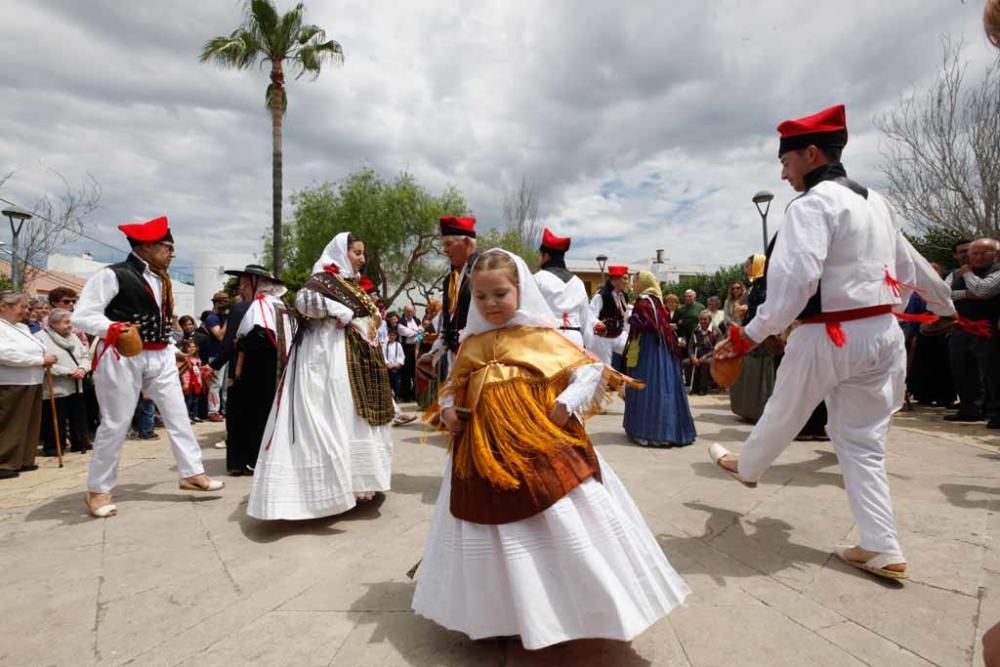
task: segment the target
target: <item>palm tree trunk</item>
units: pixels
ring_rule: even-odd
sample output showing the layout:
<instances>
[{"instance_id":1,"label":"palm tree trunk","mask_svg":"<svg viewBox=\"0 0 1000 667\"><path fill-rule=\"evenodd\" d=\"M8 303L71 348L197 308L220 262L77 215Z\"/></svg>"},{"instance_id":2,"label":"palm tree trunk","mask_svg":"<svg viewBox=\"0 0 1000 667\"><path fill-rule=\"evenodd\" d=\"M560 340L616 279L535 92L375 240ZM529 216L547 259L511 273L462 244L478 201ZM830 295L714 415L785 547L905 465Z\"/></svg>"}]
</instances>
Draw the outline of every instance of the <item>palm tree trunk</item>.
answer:
<instances>
[{"instance_id":1,"label":"palm tree trunk","mask_svg":"<svg viewBox=\"0 0 1000 667\"><path fill-rule=\"evenodd\" d=\"M275 276L280 278L282 269L282 192L283 186L282 177L282 124L284 95L283 70L281 61L272 62L271 78L273 87L271 104L272 122L272 209L273 226L272 233L273 271Z\"/></svg>"}]
</instances>

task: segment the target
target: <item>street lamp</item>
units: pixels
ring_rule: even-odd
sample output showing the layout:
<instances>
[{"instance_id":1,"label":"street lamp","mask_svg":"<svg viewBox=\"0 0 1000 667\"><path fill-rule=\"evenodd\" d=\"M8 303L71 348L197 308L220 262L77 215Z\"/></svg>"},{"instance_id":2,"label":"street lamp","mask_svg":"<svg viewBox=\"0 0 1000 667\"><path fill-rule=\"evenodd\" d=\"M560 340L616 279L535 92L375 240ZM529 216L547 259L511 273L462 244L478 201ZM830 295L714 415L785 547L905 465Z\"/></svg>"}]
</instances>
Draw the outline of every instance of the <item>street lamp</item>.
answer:
<instances>
[{"instance_id":1,"label":"street lamp","mask_svg":"<svg viewBox=\"0 0 1000 667\"><path fill-rule=\"evenodd\" d=\"M771 202L774 196L770 191L762 190L755 194L752 199L762 219L763 242L764 252L766 253L768 245L767 217ZM765 204L762 211L761 204Z\"/></svg>"},{"instance_id":2,"label":"street lamp","mask_svg":"<svg viewBox=\"0 0 1000 667\"><path fill-rule=\"evenodd\" d=\"M601 272L601 280L603 284L605 273L605 268L608 258L605 254L600 254L595 258L599 265Z\"/></svg>"},{"instance_id":3,"label":"street lamp","mask_svg":"<svg viewBox=\"0 0 1000 667\"><path fill-rule=\"evenodd\" d=\"M15 289L21 289L20 274L17 255L19 235L24 222L30 219L34 216L29 212L16 206L12 205L2 210L2 214L9 219L12 235L11 260L11 279ZM15 220L17 220L17 225L15 228Z\"/></svg>"}]
</instances>

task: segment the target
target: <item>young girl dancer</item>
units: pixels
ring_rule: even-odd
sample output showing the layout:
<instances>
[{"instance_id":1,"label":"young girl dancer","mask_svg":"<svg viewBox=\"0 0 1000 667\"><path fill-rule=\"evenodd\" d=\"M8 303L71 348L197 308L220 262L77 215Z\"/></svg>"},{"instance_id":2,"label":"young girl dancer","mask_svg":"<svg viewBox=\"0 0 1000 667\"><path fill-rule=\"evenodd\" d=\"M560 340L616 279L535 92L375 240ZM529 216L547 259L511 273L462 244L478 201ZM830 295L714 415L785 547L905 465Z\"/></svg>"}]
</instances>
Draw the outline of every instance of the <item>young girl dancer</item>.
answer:
<instances>
[{"instance_id":1,"label":"young girl dancer","mask_svg":"<svg viewBox=\"0 0 1000 667\"><path fill-rule=\"evenodd\" d=\"M453 437L413 602L414 611L449 629L461 631L473 639L518 635L529 650L582 637L631 640L683 601L690 590L668 562L627 491L590 442L580 416L594 409L613 384L628 381L560 335L547 305L523 260L496 248L480 256L472 271L473 306L454 368L439 395L440 418Z\"/></svg>"}]
</instances>

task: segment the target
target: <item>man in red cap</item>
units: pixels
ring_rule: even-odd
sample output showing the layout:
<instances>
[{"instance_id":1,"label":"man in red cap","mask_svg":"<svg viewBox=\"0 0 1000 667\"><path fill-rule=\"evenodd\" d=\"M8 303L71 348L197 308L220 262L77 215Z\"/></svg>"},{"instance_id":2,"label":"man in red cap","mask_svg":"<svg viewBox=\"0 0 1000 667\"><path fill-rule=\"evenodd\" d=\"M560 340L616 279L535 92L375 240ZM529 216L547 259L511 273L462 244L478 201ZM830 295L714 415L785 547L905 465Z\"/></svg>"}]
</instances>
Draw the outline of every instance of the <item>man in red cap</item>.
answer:
<instances>
[{"instance_id":1,"label":"man in red cap","mask_svg":"<svg viewBox=\"0 0 1000 667\"><path fill-rule=\"evenodd\" d=\"M571 238L557 236L545 227L539 251L541 268L535 275L536 282L559 325L559 329L565 337L583 347L590 342L592 331L588 295L583 282L566 268L565 255L571 244Z\"/></svg>"},{"instance_id":2,"label":"man in red cap","mask_svg":"<svg viewBox=\"0 0 1000 667\"><path fill-rule=\"evenodd\" d=\"M417 366L428 372L430 367L437 367L438 376L443 380L455 358L459 345L460 334L465 327L471 302L471 289L468 277L472 266L478 257L476 246L475 217L443 216L439 221L443 252L448 258L452 270L445 278L443 286L443 306L435 326L439 334L430 351L421 358Z\"/></svg>"},{"instance_id":3,"label":"man in red cap","mask_svg":"<svg viewBox=\"0 0 1000 667\"><path fill-rule=\"evenodd\" d=\"M896 213L881 195L849 179L839 157L847 142L845 108L839 105L807 117L779 124L781 175L800 195L786 207L784 224L770 245L766 270L768 294L752 322L718 347L715 356L725 358L750 350L769 336L781 334L797 320L801 323L789 337L772 396L737 458L716 442L709 449L712 460L743 484L752 488L801 429L816 406L825 399L828 411L827 430L840 463L850 506L860 533L860 544L839 546L834 552L848 564L888 579L906 578L907 565L898 540L885 467L885 445L892 414L902 406L906 374L903 335L892 313L908 301L900 283L928 285L925 272L932 271L904 240ZM934 292L942 294L939 278ZM945 315L951 304L941 305Z\"/></svg>"},{"instance_id":4,"label":"man in red cap","mask_svg":"<svg viewBox=\"0 0 1000 667\"><path fill-rule=\"evenodd\" d=\"M87 508L93 516L103 518L115 515L117 510L110 494L116 482L121 451L140 392L150 397L156 404L169 434L180 477L179 486L182 490L217 491L225 486L222 482L210 479L204 472L200 447L192 431L175 364L175 352L170 339L173 311L173 293L167 269L174 256L174 242L165 216L142 223L119 225L133 250L125 261L101 269L88 280L82 291L74 316L74 322L88 334L100 338L95 349L94 381L101 408L101 422L96 435L88 479ZM124 356L115 346L116 339L135 329L141 337L141 350L133 356Z\"/></svg>"},{"instance_id":5,"label":"man in red cap","mask_svg":"<svg viewBox=\"0 0 1000 667\"><path fill-rule=\"evenodd\" d=\"M612 366L615 354L621 354L627 339L627 319L628 305L625 293L628 277L628 267L623 265L610 265L608 269L608 278L606 282L590 302L590 311L593 324L593 333L590 350L606 365Z\"/></svg>"}]
</instances>

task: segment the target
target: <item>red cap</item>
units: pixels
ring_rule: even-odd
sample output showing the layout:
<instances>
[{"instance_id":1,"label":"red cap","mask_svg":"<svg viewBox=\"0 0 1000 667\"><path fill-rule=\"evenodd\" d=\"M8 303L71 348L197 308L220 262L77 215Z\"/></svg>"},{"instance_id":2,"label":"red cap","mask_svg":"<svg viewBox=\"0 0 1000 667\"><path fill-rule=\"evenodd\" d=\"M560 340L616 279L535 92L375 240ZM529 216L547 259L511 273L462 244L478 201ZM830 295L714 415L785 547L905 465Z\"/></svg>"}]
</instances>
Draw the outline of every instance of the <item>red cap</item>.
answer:
<instances>
[{"instance_id":1,"label":"red cap","mask_svg":"<svg viewBox=\"0 0 1000 667\"><path fill-rule=\"evenodd\" d=\"M847 143L846 109L844 105L840 104L803 118L784 121L777 126L780 137L779 156L790 150L796 150L812 145L819 147L843 148Z\"/></svg>"},{"instance_id":2,"label":"red cap","mask_svg":"<svg viewBox=\"0 0 1000 667\"><path fill-rule=\"evenodd\" d=\"M365 275L360 276L358 284L361 289L367 293L374 291L376 287L372 280Z\"/></svg>"},{"instance_id":3,"label":"red cap","mask_svg":"<svg viewBox=\"0 0 1000 667\"><path fill-rule=\"evenodd\" d=\"M473 217L466 217L444 216L439 219L441 236L467 236L472 238L476 238L475 224L477 219Z\"/></svg>"},{"instance_id":4,"label":"red cap","mask_svg":"<svg viewBox=\"0 0 1000 667\"><path fill-rule=\"evenodd\" d=\"M132 247L146 243L153 243L161 241L168 241L173 242L173 238L170 231L167 217L163 216L141 223L134 223L119 225L118 227L126 236Z\"/></svg>"},{"instance_id":5,"label":"red cap","mask_svg":"<svg viewBox=\"0 0 1000 667\"><path fill-rule=\"evenodd\" d=\"M561 237L554 235L548 228L544 228L541 246L541 250L564 253L569 250L571 243L571 237Z\"/></svg>"},{"instance_id":6,"label":"red cap","mask_svg":"<svg viewBox=\"0 0 1000 667\"><path fill-rule=\"evenodd\" d=\"M608 267L608 275L611 277L623 277L628 275L628 267L623 265L612 265Z\"/></svg>"}]
</instances>

